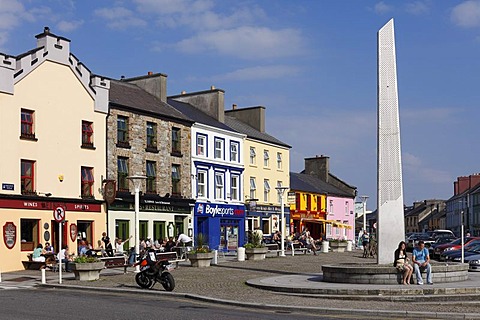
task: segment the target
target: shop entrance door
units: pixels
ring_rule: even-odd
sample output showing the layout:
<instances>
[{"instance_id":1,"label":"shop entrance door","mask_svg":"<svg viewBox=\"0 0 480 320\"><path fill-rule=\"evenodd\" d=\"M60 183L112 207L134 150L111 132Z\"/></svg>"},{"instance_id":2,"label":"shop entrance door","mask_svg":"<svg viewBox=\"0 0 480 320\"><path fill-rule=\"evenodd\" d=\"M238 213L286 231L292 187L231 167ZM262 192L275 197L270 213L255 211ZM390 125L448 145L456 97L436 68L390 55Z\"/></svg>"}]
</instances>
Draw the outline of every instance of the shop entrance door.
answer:
<instances>
[{"instance_id":1,"label":"shop entrance door","mask_svg":"<svg viewBox=\"0 0 480 320\"><path fill-rule=\"evenodd\" d=\"M61 248L59 248L59 223L54 220L51 220L51 239L50 243L54 248L54 250L57 254ZM68 245L67 238L67 227L68 223L64 223L62 233L63 231L62 246L63 247L65 247L65 245ZM69 252L75 251L76 248L69 248Z\"/></svg>"},{"instance_id":2,"label":"shop entrance door","mask_svg":"<svg viewBox=\"0 0 480 320\"><path fill-rule=\"evenodd\" d=\"M139 221L139 228L140 235L139 233L140 240L145 240L149 237L148 232L148 221ZM132 246L134 246L134 242L133 245L129 245Z\"/></svg>"},{"instance_id":3,"label":"shop entrance door","mask_svg":"<svg viewBox=\"0 0 480 320\"><path fill-rule=\"evenodd\" d=\"M154 230L154 237L153 241L157 240L160 242L162 242L166 236L165 233L165 222L163 221L154 221L154 226L153 224Z\"/></svg>"},{"instance_id":4,"label":"shop entrance door","mask_svg":"<svg viewBox=\"0 0 480 320\"><path fill-rule=\"evenodd\" d=\"M239 228L238 221L234 220L222 219L220 229L220 245L219 250L221 249L229 251L231 250L236 251L238 247L238 232Z\"/></svg>"},{"instance_id":5,"label":"shop entrance door","mask_svg":"<svg viewBox=\"0 0 480 320\"><path fill-rule=\"evenodd\" d=\"M116 220L116 229L115 234L117 239L118 238L122 240L122 241L128 239L130 235L130 221L128 220ZM129 246L129 242L126 242L123 246L123 250L128 252ZM114 239L111 239L113 246L114 244ZM135 240L132 241L133 245L131 246L134 246L134 242Z\"/></svg>"}]
</instances>

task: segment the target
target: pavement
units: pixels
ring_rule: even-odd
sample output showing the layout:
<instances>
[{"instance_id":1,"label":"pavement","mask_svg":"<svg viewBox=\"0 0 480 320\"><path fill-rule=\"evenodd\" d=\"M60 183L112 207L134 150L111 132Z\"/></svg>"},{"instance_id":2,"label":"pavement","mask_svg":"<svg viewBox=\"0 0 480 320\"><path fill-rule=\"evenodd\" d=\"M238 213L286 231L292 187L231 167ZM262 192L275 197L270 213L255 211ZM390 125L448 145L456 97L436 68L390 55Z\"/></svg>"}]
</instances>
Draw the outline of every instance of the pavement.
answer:
<instances>
[{"instance_id":1,"label":"pavement","mask_svg":"<svg viewBox=\"0 0 480 320\"><path fill-rule=\"evenodd\" d=\"M41 285L51 287L74 290L88 290L144 294L174 295L196 300L239 306L277 310L294 310L319 312L323 314L351 314L353 319L357 315L375 315L381 317L463 319L480 319L480 273L470 272L468 281L419 286L327 283L322 281L321 266L327 264L360 263L366 266L377 263L373 258L362 258L362 251L354 250L350 252L338 253L320 253L316 256L310 254L281 257L269 254L264 261L237 261L236 257L227 255L218 259L219 263L209 268L190 268L188 261L180 263L178 268L172 272L176 283L175 289L172 293L164 291L160 284L156 284L152 290L142 290L135 284L133 267L125 275L122 269L104 269L99 280L86 282L75 280L72 273L63 273L62 284L59 284L59 274L46 270L45 284L41 284L41 271L26 270L1 274L0 289L22 289Z\"/></svg>"}]
</instances>

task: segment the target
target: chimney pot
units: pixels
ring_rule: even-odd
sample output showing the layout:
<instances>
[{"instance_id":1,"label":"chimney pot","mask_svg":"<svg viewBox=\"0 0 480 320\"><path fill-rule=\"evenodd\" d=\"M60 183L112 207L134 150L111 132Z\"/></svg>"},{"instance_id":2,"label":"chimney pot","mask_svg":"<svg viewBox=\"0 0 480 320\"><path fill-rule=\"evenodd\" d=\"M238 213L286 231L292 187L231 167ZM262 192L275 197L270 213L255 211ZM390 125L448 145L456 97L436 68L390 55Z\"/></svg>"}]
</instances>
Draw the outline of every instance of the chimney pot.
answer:
<instances>
[{"instance_id":1,"label":"chimney pot","mask_svg":"<svg viewBox=\"0 0 480 320\"><path fill-rule=\"evenodd\" d=\"M120 79L123 80L125 79L125 76L123 75L121 75Z\"/></svg>"},{"instance_id":2,"label":"chimney pot","mask_svg":"<svg viewBox=\"0 0 480 320\"><path fill-rule=\"evenodd\" d=\"M44 33L49 34L50 32L50 28L47 26L45 26L44 29Z\"/></svg>"},{"instance_id":3,"label":"chimney pot","mask_svg":"<svg viewBox=\"0 0 480 320\"><path fill-rule=\"evenodd\" d=\"M212 85L210 88L210 90L215 90L215 86Z\"/></svg>"},{"instance_id":4,"label":"chimney pot","mask_svg":"<svg viewBox=\"0 0 480 320\"><path fill-rule=\"evenodd\" d=\"M154 72L150 71L147 73L149 77L150 76L154 74L152 73Z\"/></svg>"},{"instance_id":5,"label":"chimney pot","mask_svg":"<svg viewBox=\"0 0 480 320\"><path fill-rule=\"evenodd\" d=\"M237 108L237 104L232 104L232 110L236 110Z\"/></svg>"},{"instance_id":6,"label":"chimney pot","mask_svg":"<svg viewBox=\"0 0 480 320\"><path fill-rule=\"evenodd\" d=\"M184 90L180 92L182 93L180 94L185 95L186 93L186 91Z\"/></svg>"}]
</instances>

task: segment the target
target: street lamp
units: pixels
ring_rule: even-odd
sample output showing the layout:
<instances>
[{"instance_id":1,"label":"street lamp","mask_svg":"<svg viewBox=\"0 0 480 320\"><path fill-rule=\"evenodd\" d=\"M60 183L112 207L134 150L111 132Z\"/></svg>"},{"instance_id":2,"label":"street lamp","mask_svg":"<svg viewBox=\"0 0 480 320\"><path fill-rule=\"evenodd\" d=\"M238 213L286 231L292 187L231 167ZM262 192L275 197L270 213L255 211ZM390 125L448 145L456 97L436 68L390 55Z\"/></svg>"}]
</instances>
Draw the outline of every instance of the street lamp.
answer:
<instances>
[{"instance_id":1,"label":"street lamp","mask_svg":"<svg viewBox=\"0 0 480 320\"><path fill-rule=\"evenodd\" d=\"M139 236L139 197L140 189L142 181L148 179L146 178L148 177L137 174L137 175L127 177L127 179L129 179L134 183L135 193L135 238L134 236L135 244L135 256L137 257L139 254L139 241L140 243ZM135 272L140 272L140 268L138 264L135 268Z\"/></svg>"},{"instance_id":2,"label":"street lamp","mask_svg":"<svg viewBox=\"0 0 480 320\"><path fill-rule=\"evenodd\" d=\"M286 230L284 212L284 192L290 188L286 186L278 186L274 188L277 190L277 191L280 197L281 207L281 251L280 256L285 257L285 230Z\"/></svg>"},{"instance_id":3,"label":"street lamp","mask_svg":"<svg viewBox=\"0 0 480 320\"><path fill-rule=\"evenodd\" d=\"M367 199L370 197L368 196L365 195L361 196L363 207L363 233L367 232L366 231L366 207Z\"/></svg>"}]
</instances>

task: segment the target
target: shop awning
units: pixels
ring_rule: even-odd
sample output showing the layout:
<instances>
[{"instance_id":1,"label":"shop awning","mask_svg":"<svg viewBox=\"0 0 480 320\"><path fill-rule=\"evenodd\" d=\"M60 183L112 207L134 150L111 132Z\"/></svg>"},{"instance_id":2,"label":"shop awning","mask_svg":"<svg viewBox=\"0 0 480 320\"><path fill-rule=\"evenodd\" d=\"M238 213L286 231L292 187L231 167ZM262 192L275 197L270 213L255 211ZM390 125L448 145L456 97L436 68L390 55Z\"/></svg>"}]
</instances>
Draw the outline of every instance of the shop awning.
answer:
<instances>
[{"instance_id":1,"label":"shop awning","mask_svg":"<svg viewBox=\"0 0 480 320\"><path fill-rule=\"evenodd\" d=\"M308 218L305 218L301 219L301 222L306 223L313 223L324 224L329 221L323 219L314 219Z\"/></svg>"}]
</instances>

